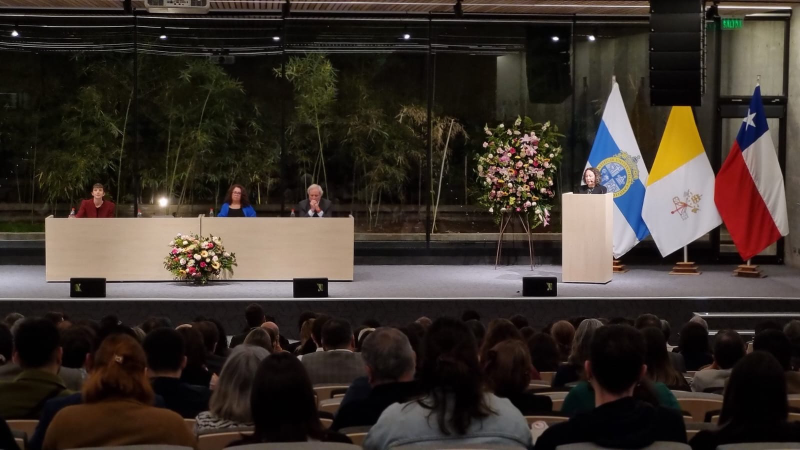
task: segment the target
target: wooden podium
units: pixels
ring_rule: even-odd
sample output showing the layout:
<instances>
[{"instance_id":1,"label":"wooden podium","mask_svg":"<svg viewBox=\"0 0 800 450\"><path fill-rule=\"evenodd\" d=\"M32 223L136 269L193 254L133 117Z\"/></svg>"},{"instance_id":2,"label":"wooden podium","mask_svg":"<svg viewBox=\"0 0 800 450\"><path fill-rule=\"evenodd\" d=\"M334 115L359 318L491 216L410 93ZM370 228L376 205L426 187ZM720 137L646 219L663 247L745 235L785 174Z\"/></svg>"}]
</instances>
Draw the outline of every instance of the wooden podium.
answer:
<instances>
[{"instance_id":1,"label":"wooden podium","mask_svg":"<svg viewBox=\"0 0 800 450\"><path fill-rule=\"evenodd\" d=\"M593 195L578 195L568 192L562 196L562 282L591 283L607 283L611 281L613 270L613 194Z\"/></svg>"}]
</instances>

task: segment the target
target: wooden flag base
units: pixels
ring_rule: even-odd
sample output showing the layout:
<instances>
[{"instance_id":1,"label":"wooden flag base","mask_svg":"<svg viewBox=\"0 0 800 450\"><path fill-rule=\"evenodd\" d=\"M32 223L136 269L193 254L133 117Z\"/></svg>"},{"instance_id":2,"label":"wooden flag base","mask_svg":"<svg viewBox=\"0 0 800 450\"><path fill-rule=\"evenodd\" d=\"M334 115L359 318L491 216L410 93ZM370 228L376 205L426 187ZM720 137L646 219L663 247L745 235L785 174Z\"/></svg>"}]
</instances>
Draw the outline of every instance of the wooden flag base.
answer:
<instances>
[{"instance_id":1,"label":"wooden flag base","mask_svg":"<svg viewBox=\"0 0 800 450\"><path fill-rule=\"evenodd\" d=\"M741 264L733 271L733 275L738 277L753 278L765 278L766 276L759 270L757 265Z\"/></svg>"},{"instance_id":2,"label":"wooden flag base","mask_svg":"<svg viewBox=\"0 0 800 450\"><path fill-rule=\"evenodd\" d=\"M701 273L698 266L693 262L678 262L669 273L671 275L698 275Z\"/></svg>"},{"instance_id":3,"label":"wooden flag base","mask_svg":"<svg viewBox=\"0 0 800 450\"><path fill-rule=\"evenodd\" d=\"M628 272L628 270L625 265L621 263L622 262L614 258L613 263L613 273L623 273Z\"/></svg>"}]
</instances>

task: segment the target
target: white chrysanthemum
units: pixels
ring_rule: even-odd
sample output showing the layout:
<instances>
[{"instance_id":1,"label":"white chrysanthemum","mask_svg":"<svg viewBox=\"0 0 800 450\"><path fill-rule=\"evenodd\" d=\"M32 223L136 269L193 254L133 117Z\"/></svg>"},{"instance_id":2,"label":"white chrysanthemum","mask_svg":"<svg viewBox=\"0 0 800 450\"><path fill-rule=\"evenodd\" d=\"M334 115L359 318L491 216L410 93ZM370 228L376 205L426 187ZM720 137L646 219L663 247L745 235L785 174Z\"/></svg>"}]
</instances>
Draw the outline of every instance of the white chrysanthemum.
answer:
<instances>
[{"instance_id":1,"label":"white chrysanthemum","mask_svg":"<svg viewBox=\"0 0 800 450\"><path fill-rule=\"evenodd\" d=\"M198 261L202 259L202 256L199 254L195 254L194 257L194 259Z\"/></svg>"}]
</instances>

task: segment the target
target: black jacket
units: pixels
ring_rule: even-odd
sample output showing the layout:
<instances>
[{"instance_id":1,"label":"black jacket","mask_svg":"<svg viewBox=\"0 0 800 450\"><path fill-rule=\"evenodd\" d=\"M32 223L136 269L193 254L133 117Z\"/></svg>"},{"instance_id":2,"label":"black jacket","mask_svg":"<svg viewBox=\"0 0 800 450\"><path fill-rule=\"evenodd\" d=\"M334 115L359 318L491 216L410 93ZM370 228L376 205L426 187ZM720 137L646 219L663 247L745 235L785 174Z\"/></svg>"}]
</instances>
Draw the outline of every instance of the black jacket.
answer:
<instances>
[{"instance_id":1,"label":"black jacket","mask_svg":"<svg viewBox=\"0 0 800 450\"><path fill-rule=\"evenodd\" d=\"M369 426L375 424L383 411L393 403L404 403L420 395L420 390L417 381L381 384L372 388L367 398L362 400L355 400L341 406L337 413L333 423L331 429L337 431L343 428L358 426Z\"/></svg>"},{"instance_id":2,"label":"black jacket","mask_svg":"<svg viewBox=\"0 0 800 450\"><path fill-rule=\"evenodd\" d=\"M592 194L605 194L608 192L606 187L602 185L596 185L593 189L591 193ZM579 188L578 193L583 194L590 194L588 186L582 184Z\"/></svg>"},{"instance_id":3,"label":"black jacket","mask_svg":"<svg viewBox=\"0 0 800 450\"><path fill-rule=\"evenodd\" d=\"M529 392L525 392L508 397L512 404L524 415L531 415L544 414L552 412L552 400L550 397L542 395L535 395Z\"/></svg>"},{"instance_id":4,"label":"black jacket","mask_svg":"<svg viewBox=\"0 0 800 450\"><path fill-rule=\"evenodd\" d=\"M693 450L715 449L719 446L729 444L755 442L800 442L800 423L788 423L787 422L772 425L736 424L731 423L717 430L702 430L691 440L690 444Z\"/></svg>"},{"instance_id":5,"label":"black jacket","mask_svg":"<svg viewBox=\"0 0 800 450\"><path fill-rule=\"evenodd\" d=\"M167 408L179 414L184 418L195 418L200 412L207 411L211 392L207 387L189 385L175 378L161 377L151 379L151 384L155 393L163 397L165 403Z\"/></svg>"},{"instance_id":6,"label":"black jacket","mask_svg":"<svg viewBox=\"0 0 800 450\"><path fill-rule=\"evenodd\" d=\"M619 449L636 449L646 447L657 441L686 442L686 432L683 418L678 411L662 407L656 407L632 397L628 397L602 405L589 412L577 415L567 422L555 425L546 430L536 442L535 450L553 450L560 445L589 442L603 447Z\"/></svg>"}]
</instances>

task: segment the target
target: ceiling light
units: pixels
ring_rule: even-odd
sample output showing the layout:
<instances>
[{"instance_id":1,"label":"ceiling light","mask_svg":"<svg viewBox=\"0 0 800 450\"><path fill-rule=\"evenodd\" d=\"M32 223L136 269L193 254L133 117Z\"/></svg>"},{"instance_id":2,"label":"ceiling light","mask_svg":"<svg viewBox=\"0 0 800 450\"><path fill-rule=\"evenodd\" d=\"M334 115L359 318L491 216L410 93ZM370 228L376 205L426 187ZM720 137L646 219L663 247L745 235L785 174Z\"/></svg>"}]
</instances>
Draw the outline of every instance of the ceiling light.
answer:
<instances>
[{"instance_id":1,"label":"ceiling light","mask_svg":"<svg viewBox=\"0 0 800 450\"><path fill-rule=\"evenodd\" d=\"M409 40L411 37L412 36L408 33L406 33L403 35L403 39L405 40Z\"/></svg>"},{"instance_id":2,"label":"ceiling light","mask_svg":"<svg viewBox=\"0 0 800 450\"><path fill-rule=\"evenodd\" d=\"M20 35L16 29L13 29L11 32L11 36L16 38L17 37L21 36Z\"/></svg>"},{"instance_id":3,"label":"ceiling light","mask_svg":"<svg viewBox=\"0 0 800 450\"><path fill-rule=\"evenodd\" d=\"M281 40L280 36L273 36L273 41L277 42Z\"/></svg>"},{"instance_id":4,"label":"ceiling light","mask_svg":"<svg viewBox=\"0 0 800 450\"><path fill-rule=\"evenodd\" d=\"M167 40L168 37L167 36L165 31L165 27L161 27L161 33L159 37L159 39L163 41L163 40Z\"/></svg>"},{"instance_id":5,"label":"ceiling light","mask_svg":"<svg viewBox=\"0 0 800 450\"><path fill-rule=\"evenodd\" d=\"M557 36L552 36L552 38L551 38L553 42L559 42L560 38Z\"/></svg>"},{"instance_id":6,"label":"ceiling light","mask_svg":"<svg viewBox=\"0 0 800 450\"><path fill-rule=\"evenodd\" d=\"M588 35L588 40L592 42L596 41L596 36L594 35Z\"/></svg>"}]
</instances>

